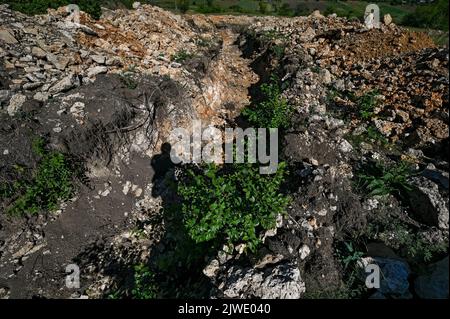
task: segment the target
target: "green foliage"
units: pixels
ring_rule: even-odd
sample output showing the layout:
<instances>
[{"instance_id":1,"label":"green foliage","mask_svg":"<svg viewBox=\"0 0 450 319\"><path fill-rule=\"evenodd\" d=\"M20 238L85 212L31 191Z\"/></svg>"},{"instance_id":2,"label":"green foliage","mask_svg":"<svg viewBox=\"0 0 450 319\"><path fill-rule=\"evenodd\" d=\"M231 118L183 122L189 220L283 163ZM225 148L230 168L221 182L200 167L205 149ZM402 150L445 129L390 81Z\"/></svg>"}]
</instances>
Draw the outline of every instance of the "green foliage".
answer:
<instances>
[{"instance_id":1,"label":"green foliage","mask_svg":"<svg viewBox=\"0 0 450 319\"><path fill-rule=\"evenodd\" d=\"M345 137L354 147L360 147L363 142L376 145L385 148L389 149L394 147L384 135L379 132L377 128L371 125L367 129L366 131L361 133L362 134L356 135L350 134Z\"/></svg>"},{"instance_id":2,"label":"green foliage","mask_svg":"<svg viewBox=\"0 0 450 319\"><path fill-rule=\"evenodd\" d=\"M424 235L411 228L408 224L398 218L394 217L389 218L381 217L368 224L368 228L366 232L367 236L370 240L378 240L395 250L403 257L414 260L418 263L431 261L436 255L445 254L448 250L448 241L445 240L438 244L429 239L425 238Z\"/></svg>"},{"instance_id":3,"label":"green foliage","mask_svg":"<svg viewBox=\"0 0 450 319\"><path fill-rule=\"evenodd\" d=\"M14 192L20 192L24 194L21 194L6 211L12 214L37 213L42 210L46 210L50 211L56 209L58 201L70 199L73 189L72 180L76 172L63 154L55 151L48 151L44 149L45 142L39 138L34 141L33 146L34 153L42 158L33 177L32 181L28 182L16 182L13 187Z\"/></svg>"},{"instance_id":4,"label":"green foliage","mask_svg":"<svg viewBox=\"0 0 450 319\"><path fill-rule=\"evenodd\" d=\"M259 12L264 15L265 14L268 12L269 6L267 2L263 0L259 0L258 4L259 8Z\"/></svg>"},{"instance_id":5,"label":"green foliage","mask_svg":"<svg viewBox=\"0 0 450 319\"><path fill-rule=\"evenodd\" d=\"M187 60L193 57L193 54L190 53L183 49L175 53L171 58L171 60L176 62L178 63L182 63Z\"/></svg>"},{"instance_id":6,"label":"green foliage","mask_svg":"<svg viewBox=\"0 0 450 319\"><path fill-rule=\"evenodd\" d=\"M91 15L93 18L98 19L101 14L101 6L103 3L107 3L107 1L85 0L79 0L75 1L67 0L17 0L11 1L7 0L3 0L2 3L8 3L13 10L19 11L29 15L41 14L46 13L47 9L50 8L56 9L59 7L67 5L73 3L78 5L81 10Z\"/></svg>"},{"instance_id":7,"label":"green foliage","mask_svg":"<svg viewBox=\"0 0 450 319\"><path fill-rule=\"evenodd\" d=\"M444 30L449 31L449 0L438 0L433 3L424 5L420 5L416 8L415 12L405 15L402 20L402 24L415 27L428 28Z\"/></svg>"},{"instance_id":8,"label":"green foliage","mask_svg":"<svg viewBox=\"0 0 450 319\"><path fill-rule=\"evenodd\" d=\"M352 242L343 242L338 246L336 250L336 254L338 259L341 263L343 270L344 275L343 278L345 287L339 291L341 297L348 298L356 298L361 296L367 289L362 279L361 275L362 269L359 263L360 259L366 254L362 251L357 249Z\"/></svg>"},{"instance_id":9,"label":"green foliage","mask_svg":"<svg viewBox=\"0 0 450 319\"><path fill-rule=\"evenodd\" d=\"M155 282L155 275L147 266L143 265L138 265L134 267L134 283L132 291L131 291L133 299L154 299L158 297L158 290L157 286Z\"/></svg>"},{"instance_id":10,"label":"green foliage","mask_svg":"<svg viewBox=\"0 0 450 319\"><path fill-rule=\"evenodd\" d=\"M294 11L291 8L288 3L283 3L278 9L278 15L283 16L292 16L294 15Z\"/></svg>"},{"instance_id":11,"label":"green foliage","mask_svg":"<svg viewBox=\"0 0 450 319\"><path fill-rule=\"evenodd\" d=\"M408 163L404 162L387 166L379 162L371 163L365 166L357 172L357 186L370 196L384 196L390 194L402 195L405 192L412 189L407 180L411 173L410 165Z\"/></svg>"},{"instance_id":12,"label":"green foliage","mask_svg":"<svg viewBox=\"0 0 450 319\"><path fill-rule=\"evenodd\" d=\"M134 65L129 67L128 68L126 71L122 71L120 74L121 79L124 84L125 84L127 88L132 89L136 89L138 85L137 81L135 79L136 70Z\"/></svg>"},{"instance_id":13,"label":"green foliage","mask_svg":"<svg viewBox=\"0 0 450 319\"><path fill-rule=\"evenodd\" d=\"M277 214L283 213L289 199L278 191L285 175L286 167L285 163L280 163L276 174L269 176L260 174L257 166L249 164L236 164L230 167L226 167L221 169L214 165L208 165L203 171L195 173L191 169L188 173L190 177L179 186L179 194L183 200L183 205L182 209L186 228L191 238L198 243L225 239L231 244L245 243L251 251L255 251L260 241L259 232L273 228Z\"/></svg>"},{"instance_id":14,"label":"green foliage","mask_svg":"<svg viewBox=\"0 0 450 319\"><path fill-rule=\"evenodd\" d=\"M190 6L190 0L175 0L178 8L181 11L179 12L185 13L189 10Z\"/></svg>"},{"instance_id":15,"label":"green foliage","mask_svg":"<svg viewBox=\"0 0 450 319\"><path fill-rule=\"evenodd\" d=\"M374 90L363 95L357 99L357 100L359 115L363 120L367 120L373 117L375 107L376 107L378 102L377 98L378 94L376 90Z\"/></svg>"},{"instance_id":16,"label":"green foliage","mask_svg":"<svg viewBox=\"0 0 450 319\"><path fill-rule=\"evenodd\" d=\"M285 98L281 97L281 89L278 84L278 79L275 75L271 77L271 82L261 85L261 91L264 96L264 100L253 107L247 108L243 110L242 115L247 118L250 123L256 127L269 128L288 128L290 123L290 118L293 110L291 105L289 105Z\"/></svg>"}]
</instances>

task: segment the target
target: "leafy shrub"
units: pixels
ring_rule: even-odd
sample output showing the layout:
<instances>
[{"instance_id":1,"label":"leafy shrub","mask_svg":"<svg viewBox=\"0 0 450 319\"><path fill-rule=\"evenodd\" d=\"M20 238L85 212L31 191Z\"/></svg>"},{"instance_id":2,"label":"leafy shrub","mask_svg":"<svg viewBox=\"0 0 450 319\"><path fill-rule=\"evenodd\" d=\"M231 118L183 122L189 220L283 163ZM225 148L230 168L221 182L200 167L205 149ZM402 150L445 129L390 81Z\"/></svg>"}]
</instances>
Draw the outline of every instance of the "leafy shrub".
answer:
<instances>
[{"instance_id":1,"label":"leafy shrub","mask_svg":"<svg viewBox=\"0 0 450 319\"><path fill-rule=\"evenodd\" d=\"M370 196L380 195L378 196L384 196L390 194L396 194L401 196L406 191L412 190L407 180L411 173L409 164L405 162L401 162L393 165L387 166L379 162L371 163L367 165L357 173L357 185Z\"/></svg>"},{"instance_id":2,"label":"leafy shrub","mask_svg":"<svg viewBox=\"0 0 450 319\"><path fill-rule=\"evenodd\" d=\"M75 170L66 158L64 154L54 151L48 151L44 149L44 141L39 138L33 144L33 151L42 158L31 181L29 182L23 182L19 181L14 184L14 192L24 193L19 196L7 210L10 214L37 213L42 210L46 210L50 211L56 208L57 204L60 200L65 200L70 198L73 190L72 180L75 174Z\"/></svg>"},{"instance_id":3,"label":"leafy shrub","mask_svg":"<svg viewBox=\"0 0 450 319\"><path fill-rule=\"evenodd\" d=\"M261 89L265 99L254 107L247 108L243 110L242 115L246 117L253 126L265 128L288 128L290 123L290 119L292 112L292 107L288 103L281 95L281 89L278 84L278 78L272 75L270 83L262 84Z\"/></svg>"},{"instance_id":4,"label":"leafy shrub","mask_svg":"<svg viewBox=\"0 0 450 319\"><path fill-rule=\"evenodd\" d=\"M191 238L198 243L225 239L231 244L245 243L250 250L254 251L260 242L258 232L275 227L276 216L283 212L288 202L288 198L280 193L279 190L285 174L285 164L281 162L275 175L260 175L258 166L248 164L236 164L230 167L220 168L214 165L209 165L201 172L188 171L188 177L179 187L179 194L183 200L182 210L186 228Z\"/></svg>"}]
</instances>

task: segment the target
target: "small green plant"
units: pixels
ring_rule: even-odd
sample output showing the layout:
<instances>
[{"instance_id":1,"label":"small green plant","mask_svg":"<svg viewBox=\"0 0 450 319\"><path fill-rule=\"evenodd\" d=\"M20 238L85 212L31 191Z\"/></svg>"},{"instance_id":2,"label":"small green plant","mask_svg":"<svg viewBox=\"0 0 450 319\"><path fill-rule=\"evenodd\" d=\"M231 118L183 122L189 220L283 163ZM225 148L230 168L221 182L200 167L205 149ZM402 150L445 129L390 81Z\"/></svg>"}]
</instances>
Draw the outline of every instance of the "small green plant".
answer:
<instances>
[{"instance_id":1,"label":"small green plant","mask_svg":"<svg viewBox=\"0 0 450 319\"><path fill-rule=\"evenodd\" d=\"M378 95L377 91L372 91L363 95L357 99L357 104L359 108L358 111L359 111L359 115L363 120L367 120L371 118L374 114L374 110L378 103L377 96Z\"/></svg>"},{"instance_id":2,"label":"small green plant","mask_svg":"<svg viewBox=\"0 0 450 319\"><path fill-rule=\"evenodd\" d=\"M136 80L135 81L136 67L135 65L132 65L128 67L126 71L122 71L120 74L120 75L122 81L126 86L128 88L133 90L137 88L138 84Z\"/></svg>"},{"instance_id":3,"label":"small green plant","mask_svg":"<svg viewBox=\"0 0 450 319\"><path fill-rule=\"evenodd\" d=\"M291 115L293 110L292 106L288 104L287 100L281 96L281 89L278 84L278 78L272 75L270 83L266 83L261 86L261 91L264 96L264 100L253 107L245 108L242 113L249 121L253 125L257 127L270 128L287 128L289 127Z\"/></svg>"},{"instance_id":4,"label":"small green plant","mask_svg":"<svg viewBox=\"0 0 450 319\"><path fill-rule=\"evenodd\" d=\"M155 275L147 266L143 265L138 265L134 267L134 283L132 291L131 289L132 299L154 299L158 297L158 289L155 282Z\"/></svg>"},{"instance_id":5,"label":"small green plant","mask_svg":"<svg viewBox=\"0 0 450 319\"><path fill-rule=\"evenodd\" d=\"M259 235L260 231L271 229L275 226L276 215L283 213L289 199L279 192L286 170L285 163L280 163L275 175L260 175L258 166L249 164L235 164L230 167L220 168L214 165L208 165L203 171L195 173L192 169L188 173L188 178L179 187L179 194L183 200L182 211L186 228L191 238L198 243L225 239L231 244L245 243L251 251L255 251L260 241Z\"/></svg>"},{"instance_id":6,"label":"small green plant","mask_svg":"<svg viewBox=\"0 0 450 319\"><path fill-rule=\"evenodd\" d=\"M371 240L381 241L385 244L398 252L402 257L412 259L419 263L431 261L436 255L443 254L448 251L448 241L445 240L438 244L425 237L422 233L418 232L405 222L394 216L391 218L378 218L372 221L368 224L366 233L368 238Z\"/></svg>"},{"instance_id":7,"label":"small green plant","mask_svg":"<svg viewBox=\"0 0 450 319\"><path fill-rule=\"evenodd\" d=\"M285 53L285 45L283 44L276 44L278 45L274 45L270 48L272 52L278 60L281 60L283 57Z\"/></svg>"},{"instance_id":8,"label":"small green plant","mask_svg":"<svg viewBox=\"0 0 450 319\"><path fill-rule=\"evenodd\" d=\"M171 57L171 60L178 63L182 63L189 59L193 57L193 54L190 53L183 49L179 51Z\"/></svg>"},{"instance_id":9,"label":"small green plant","mask_svg":"<svg viewBox=\"0 0 450 319\"><path fill-rule=\"evenodd\" d=\"M410 165L408 163L404 162L387 166L380 162L369 163L357 172L357 186L360 188L370 196L384 196L390 194L395 194L401 196L406 191L410 191L411 187L407 181L411 173Z\"/></svg>"},{"instance_id":10,"label":"small green plant","mask_svg":"<svg viewBox=\"0 0 450 319\"><path fill-rule=\"evenodd\" d=\"M24 193L18 197L6 211L12 214L37 213L42 210L50 211L55 209L59 201L69 199L73 190L73 185L72 181L75 174L75 170L67 159L64 154L54 151L47 151L44 147L45 143L43 139L39 138L33 142L32 148L35 154L41 157L40 161L32 180L29 182L16 182L13 187L14 192L15 191Z\"/></svg>"},{"instance_id":11,"label":"small green plant","mask_svg":"<svg viewBox=\"0 0 450 319\"><path fill-rule=\"evenodd\" d=\"M359 297L364 294L367 289L361 277L362 267L361 269L360 262L361 258L364 257L365 253L354 246L352 242L343 242L337 247L336 252L337 257L341 264L343 268L343 272L344 274L343 279L345 287L339 291L339 296L347 298L355 298Z\"/></svg>"},{"instance_id":12,"label":"small green plant","mask_svg":"<svg viewBox=\"0 0 450 319\"><path fill-rule=\"evenodd\" d=\"M160 294L158 286L155 279L155 274L151 271L149 267L143 264L138 264L133 267L133 279L131 287L125 288L122 284L121 288L114 290L107 295L107 299L121 299L125 298L138 299L154 299L158 298Z\"/></svg>"}]
</instances>

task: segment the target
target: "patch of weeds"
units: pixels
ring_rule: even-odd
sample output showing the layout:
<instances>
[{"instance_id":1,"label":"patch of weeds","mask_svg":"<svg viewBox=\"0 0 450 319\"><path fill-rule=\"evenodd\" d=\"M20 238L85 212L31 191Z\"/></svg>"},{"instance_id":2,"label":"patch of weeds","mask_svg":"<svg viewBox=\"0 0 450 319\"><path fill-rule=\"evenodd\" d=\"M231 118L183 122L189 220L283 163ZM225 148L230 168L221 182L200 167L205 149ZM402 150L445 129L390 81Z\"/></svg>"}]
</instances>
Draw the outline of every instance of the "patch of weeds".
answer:
<instances>
[{"instance_id":1,"label":"patch of weeds","mask_svg":"<svg viewBox=\"0 0 450 319\"><path fill-rule=\"evenodd\" d=\"M69 199L73 191L73 179L77 174L75 167L65 155L56 151L49 151L45 149L45 141L41 138L37 138L33 143L33 152L41 158L31 181L15 183L14 192L18 192L22 194L17 198L14 201L7 210L8 213L18 215L26 213L34 214L44 210L51 211L55 209L60 201Z\"/></svg>"},{"instance_id":2,"label":"patch of weeds","mask_svg":"<svg viewBox=\"0 0 450 319\"><path fill-rule=\"evenodd\" d=\"M375 90L374 90L363 95L358 98L357 99L358 110L360 118L364 120L368 120L373 117L374 113L374 110L378 103L377 97L379 93Z\"/></svg>"},{"instance_id":3,"label":"patch of weeds","mask_svg":"<svg viewBox=\"0 0 450 319\"><path fill-rule=\"evenodd\" d=\"M344 298L356 298L360 297L367 291L367 287L366 287L361 275L363 270L359 264L360 259L365 256L364 252L356 248L352 242L343 242L337 247L336 252L336 256L340 262L343 268L343 278L345 286L343 289L339 290L339 297Z\"/></svg>"},{"instance_id":4,"label":"patch of weeds","mask_svg":"<svg viewBox=\"0 0 450 319\"><path fill-rule=\"evenodd\" d=\"M155 275L147 265L140 264L133 267L133 278L132 287L128 289L121 288L116 290L112 292L108 295L108 299L121 299L125 298L138 299L155 299L159 297L159 290L158 286L156 282Z\"/></svg>"},{"instance_id":5,"label":"patch of weeds","mask_svg":"<svg viewBox=\"0 0 450 319\"><path fill-rule=\"evenodd\" d=\"M381 147L385 149L391 149L395 146L375 127L371 124L365 131L358 135L352 134L347 134L345 137L353 146L359 148L363 142L375 145Z\"/></svg>"},{"instance_id":6,"label":"patch of weeds","mask_svg":"<svg viewBox=\"0 0 450 319\"><path fill-rule=\"evenodd\" d=\"M293 110L292 106L288 104L287 100L281 96L281 89L278 83L278 79L276 76L272 76L270 82L261 85L261 91L264 96L264 100L253 107L245 108L242 113L243 116L247 118L250 123L256 127L271 128L288 128L290 124L290 121Z\"/></svg>"},{"instance_id":7,"label":"patch of weeds","mask_svg":"<svg viewBox=\"0 0 450 319\"><path fill-rule=\"evenodd\" d=\"M369 239L382 241L386 245L397 251L402 256L418 263L425 262L431 262L436 255L445 254L448 250L448 241L443 241L438 244L429 240L422 234L413 229L410 225L399 219L394 217L390 218L383 218L379 217L369 224L366 233Z\"/></svg>"},{"instance_id":8,"label":"patch of weeds","mask_svg":"<svg viewBox=\"0 0 450 319\"><path fill-rule=\"evenodd\" d=\"M172 55L171 60L178 63L182 63L189 59L190 59L194 56L193 54L186 51L186 50L183 49Z\"/></svg>"},{"instance_id":9,"label":"patch of weeds","mask_svg":"<svg viewBox=\"0 0 450 319\"><path fill-rule=\"evenodd\" d=\"M138 84L136 80L135 81L136 67L133 65L129 67L128 66L127 70L121 72L120 75L122 81L126 86L128 88L133 90L136 89Z\"/></svg>"},{"instance_id":10,"label":"patch of weeds","mask_svg":"<svg viewBox=\"0 0 450 319\"><path fill-rule=\"evenodd\" d=\"M380 162L371 162L359 169L356 174L356 187L369 196L385 196L389 194L400 196L406 192L411 190L411 187L407 181L411 174L410 163L402 162L390 165L386 165Z\"/></svg>"},{"instance_id":11,"label":"patch of weeds","mask_svg":"<svg viewBox=\"0 0 450 319\"><path fill-rule=\"evenodd\" d=\"M155 282L155 275L147 266L143 265L138 265L134 267L134 285L131 291L133 299L154 299L158 297L158 290L157 286Z\"/></svg>"},{"instance_id":12,"label":"patch of weeds","mask_svg":"<svg viewBox=\"0 0 450 319\"><path fill-rule=\"evenodd\" d=\"M268 30L261 32L261 35L260 35L263 41L267 41L267 42L275 40L286 40L287 36L282 33L274 29L270 29L272 30Z\"/></svg>"},{"instance_id":13,"label":"patch of weeds","mask_svg":"<svg viewBox=\"0 0 450 319\"><path fill-rule=\"evenodd\" d=\"M206 39L201 37L198 40L197 38L196 44L201 47L205 47L207 48L212 46L212 41L210 39Z\"/></svg>"},{"instance_id":14,"label":"patch of weeds","mask_svg":"<svg viewBox=\"0 0 450 319\"><path fill-rule=\"evenodd\" d=\"M311 71L314 73L319 74L321 70L321 68L319 66L315 65L311 67Z\"/></svg>"},{"instance_id":15,"label":"patch of weeds","mask_svg":"<svg viewBox=\"0 0 450 319\"><path fill-rule=\"evenodd\" d=\"M280 186L283 181L286 170L286 164L281 162L275 175L260 175L258 166L249 164L235 164L229 167L220 168L215 165L210 164L202 170L195 172L189 169L187 178L179 187L179 194L183 200L182 211L186 228L191 238L197 243L224 240L232 244L245 243L250 251L255 251L260 242L260 232L274 227L277 215L284 212L288 202L288 198L280 193Z\"/></svg>"},{"instance_id":16,"label":"patch of weeds","mask_svg":"<svg viewBox=\"0 0 450 319\"><path fill-rule=\"evenodd\" d=\"M270 47L271 52L273 53L278 60L281 60L284 56L285 52L285 48L286 48L284 44L278 44Z\"/></svg>"}]
</instances>

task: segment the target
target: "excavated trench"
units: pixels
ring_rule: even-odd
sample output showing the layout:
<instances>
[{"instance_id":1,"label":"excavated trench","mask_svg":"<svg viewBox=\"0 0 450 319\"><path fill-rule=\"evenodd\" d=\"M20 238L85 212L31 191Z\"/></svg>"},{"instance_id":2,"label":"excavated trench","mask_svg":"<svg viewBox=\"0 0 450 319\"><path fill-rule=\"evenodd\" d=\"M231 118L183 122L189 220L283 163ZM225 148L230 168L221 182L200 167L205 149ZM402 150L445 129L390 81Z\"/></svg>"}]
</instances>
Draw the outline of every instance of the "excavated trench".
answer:
<instances>
[{"instance_id":1,"label":"excavated trench","mask_svg":"<svg viewBox=\"0 0 450 319\"><path fill-rule=\"evenodd\" d=\"M170 129L190 122L192 114L207 125L222 125L233 120L249 102L248 89L257 79L236 44L237 36L230 27L219 30L222 47L199 65L197 61L186 61L186 67L196 78L201 94L193 98L186 96L181 85L164 77L137 77L133 80L136 85L132 88L118 75L100 75L94 83L68 92L43 108L38 105L24 109L25 120L17 118L12 121L2 120L0 147L11 149L12 156L8 157L9 162L2 163L2 179L19 180L26 177L9 169L18 163L31 171L26 180L31 180L40 159L31 149L35 137L45 137L47 148L60 152L84 167L85 176L76 179L74 196L55 212L21 217L0 214L0 285L9 298L67 298L88 294L92 297L104 297L120 284L126 287L133 273L133 266L149 259L162 263L174 253L179 254L177 243L187 240L176 217L158 214L162 207L165 212L178 200L165 182L173 177L174 169L164 145ZM209 285L199 272L206 256L196 256L187 271L182 271L165 286L187 284L193 281L203 282L202 287ZM75 290L65 289L65 267L73 262L81 269L81 287ZM14 197L0 202L5 212L14 202ZM165 273L177 272L181 269L169 261ZM134 238L138 232L147 232L148 239ZM200 287L195 295L207 296L209 292ZM70 104L77 105L78 109L70 108ZM102 280L109 283L101 287ZM172 298L175 292L167 292Z\"/></svg>"}]
</instances>

